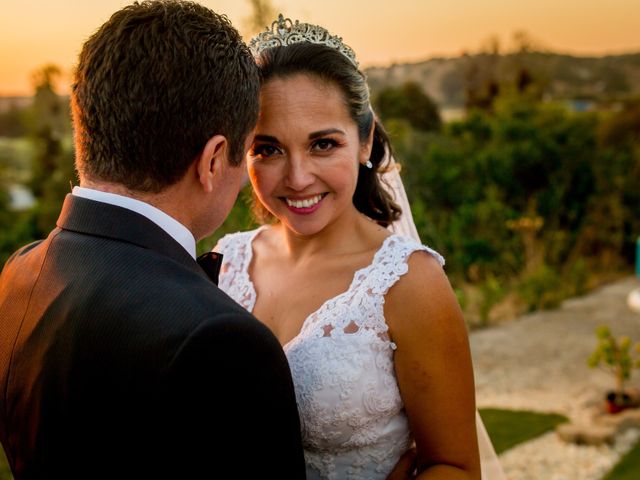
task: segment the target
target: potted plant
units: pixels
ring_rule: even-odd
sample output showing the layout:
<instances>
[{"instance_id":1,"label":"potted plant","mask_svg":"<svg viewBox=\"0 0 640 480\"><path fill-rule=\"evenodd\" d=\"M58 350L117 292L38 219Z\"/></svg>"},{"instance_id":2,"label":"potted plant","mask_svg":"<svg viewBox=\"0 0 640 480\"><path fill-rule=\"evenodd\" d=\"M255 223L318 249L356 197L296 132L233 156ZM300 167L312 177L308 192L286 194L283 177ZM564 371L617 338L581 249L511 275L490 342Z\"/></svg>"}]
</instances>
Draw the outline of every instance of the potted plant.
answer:
<instances>
[{"instance_id":1,"label":"potted plant","mask_svg":"<svg viewBox=\"0 0 640 480\"><path fill-rule=\"evenodd\" d=\"M591 368L602 366L614 375L616 388L606 394L607 412L616 413L626 408L638 406L638 400L625 389L625 382L629 379L634 368L640 368L640 343L636 344L632 351L632 340L626 336L615 338L607 325L601 325L596 330L598 342L595 349L588 359L588 363Z\"/></svg>"}]
</instances>

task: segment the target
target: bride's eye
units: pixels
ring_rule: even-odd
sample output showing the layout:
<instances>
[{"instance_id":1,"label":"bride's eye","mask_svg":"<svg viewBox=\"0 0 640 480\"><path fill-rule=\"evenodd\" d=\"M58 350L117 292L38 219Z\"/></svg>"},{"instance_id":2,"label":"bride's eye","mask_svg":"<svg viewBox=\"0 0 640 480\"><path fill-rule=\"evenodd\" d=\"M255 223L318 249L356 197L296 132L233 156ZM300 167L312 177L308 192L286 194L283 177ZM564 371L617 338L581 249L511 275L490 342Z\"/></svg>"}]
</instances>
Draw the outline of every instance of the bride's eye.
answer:
<instances>
[{"instance_id":1,"label":"bride's eye","mask_svg":"<svg viewBox=\"0 0 640 480\"><path fill-rule=\"evenodd\" d=\"M338 142L332 139L319 139L312 144L312 150L319 152L327 152L331 150L338 145Z\"/></svg>"},{"instance_id":2,"label":"bride's eye","mask_svg":"<svg viewBox=\"0 0 640 480\"><path fill-rule=\"evenodd\" d=\"M252 146L249 152L250 155L254 157L260 157L267 158L280 153L280 150L276 147L272 145L268 144L258 144Z\"/></svg>"}]
</instances>

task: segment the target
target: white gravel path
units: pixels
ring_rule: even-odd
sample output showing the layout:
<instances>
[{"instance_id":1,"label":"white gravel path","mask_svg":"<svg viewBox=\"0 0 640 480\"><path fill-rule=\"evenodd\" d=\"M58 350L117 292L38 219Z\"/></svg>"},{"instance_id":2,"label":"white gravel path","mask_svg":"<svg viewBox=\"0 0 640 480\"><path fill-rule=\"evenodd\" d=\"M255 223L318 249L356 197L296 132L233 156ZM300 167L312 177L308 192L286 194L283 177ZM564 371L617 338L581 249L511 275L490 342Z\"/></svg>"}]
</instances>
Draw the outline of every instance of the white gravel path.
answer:
<instances>
[{"instance_id":1,"label":"white gravel path","mask_svg":"<svg viewBox=\"0 0 640 480\"><path fill-rule=\"evenodd\" d=\"M557 310L533 313L500 325L472 332L470 336L476 379L477 402L479 407L493 407L561 413L578 422L588 422L601 404L603 392L613 386L613 378L605 372L588 368L586 360L596 344L595 329L602 324L608 324L615 336L628 335L635 341L640 341L640 315L629 310L626 304L626 297L631 290L640 286L640 282L633 276L599 289L583 297L568 300ZM630 430L617 438L615 445L595 447L579 446L564 443L552 432L503 453L500 458L508 480L599 480L634 443L640 434L637 430ZM640 373L636 372L632 380L636 387Z\"/></svg>"}]
</instances>

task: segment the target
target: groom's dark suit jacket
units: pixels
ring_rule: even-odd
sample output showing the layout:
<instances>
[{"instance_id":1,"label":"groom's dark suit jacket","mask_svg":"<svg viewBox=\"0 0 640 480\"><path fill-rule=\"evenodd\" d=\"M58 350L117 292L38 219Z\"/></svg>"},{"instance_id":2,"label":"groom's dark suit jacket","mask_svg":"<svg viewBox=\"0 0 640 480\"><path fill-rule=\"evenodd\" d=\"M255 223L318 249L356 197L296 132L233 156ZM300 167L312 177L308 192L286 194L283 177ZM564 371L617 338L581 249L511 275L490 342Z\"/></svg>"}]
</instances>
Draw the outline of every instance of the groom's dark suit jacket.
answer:
<instances>
[{"instance_id":1,"label":"groom's dark suit jacket","mask_svg":"<svg viewBox=\"0 0 640 480\"><path fill-rule=\"evenodd\" d=\"M304 466L298 418L290 373L282 349L270 331L218 289L183 247L152 221L127 209L68 195L56 227L46 240L26 246L11 256L0 277L0 437L17 480L49 478L71 479L244 478L304 478Z\"/></svg>"}]
</instances>

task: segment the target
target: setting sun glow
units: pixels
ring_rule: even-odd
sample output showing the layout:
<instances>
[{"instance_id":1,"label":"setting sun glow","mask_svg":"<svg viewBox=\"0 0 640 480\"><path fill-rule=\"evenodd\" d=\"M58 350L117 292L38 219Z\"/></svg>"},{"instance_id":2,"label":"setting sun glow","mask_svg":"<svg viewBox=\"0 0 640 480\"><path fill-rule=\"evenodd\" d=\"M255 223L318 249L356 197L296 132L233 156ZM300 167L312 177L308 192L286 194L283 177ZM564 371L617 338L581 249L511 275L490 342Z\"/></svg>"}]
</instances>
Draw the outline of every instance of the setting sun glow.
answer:
<instances>
[{"instance_id":1,"label":"setting sun glow","mask_svg":"<svg viewBox=\"0 0 640 480\"><path fill-rule=\"evenodd\" d=\"M272 3L275 9L294 19L322 25L340 37L356 51L362 66L385 65L395 62L414 62L437 56L455 56L497 44L502 51L509 51L513 44L513 33L526 32L538 48L577 55L597 55L640 51L640 2L636 0L539 0L535 2L504 0L456 0L449 2L398 0L391 2L380 0L277 0ZM24 0L20 2L4 2L0 19L0 96L30 95L33 89L30 78L33 71L47 64L57 64L64 74L58 89L68 92L70 74L83 41L115 11L131 2L122 0L58 0L53 2L44 0ZM245 37L255 32L248 32L248 19L251 13L250 2L237 0L202 0L201 3L220 13L225 13Z\"/></svg>"}]
</instances>

